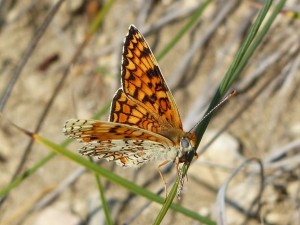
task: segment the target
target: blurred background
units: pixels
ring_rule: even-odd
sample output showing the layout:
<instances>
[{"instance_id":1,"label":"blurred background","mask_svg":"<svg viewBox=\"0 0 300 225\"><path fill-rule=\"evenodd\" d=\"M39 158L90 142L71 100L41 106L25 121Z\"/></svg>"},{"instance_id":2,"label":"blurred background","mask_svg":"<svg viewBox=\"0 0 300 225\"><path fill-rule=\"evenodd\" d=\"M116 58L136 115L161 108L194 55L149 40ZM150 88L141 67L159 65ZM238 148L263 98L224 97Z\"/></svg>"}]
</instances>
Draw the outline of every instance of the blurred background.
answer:
<instances>
[{"instance_id":1,"label":"blurred background","mask_svg":"<svg viewBox=\"0 0 300 225\"><path fill-rule=\"evenodd\" d=\"M123 41L130 24L134 24L145 37L158 61L164 76L175 98L186 132L199 122L262 6L265 1L209 1L201 16L197 16L205 1L161 0L107 1L87 0L63 1L9 0L0 2L0 108L4 116L0 120L0 190L10 184L15 177L32 168L49 156L49 149L36 143L31 144L30 139L13 127L7 119L30 131L35 131L42 136L58 144L66 139L62 132L63 123L70 118L90 118L101 114L100 120L108 120L110 102L115 92L120 86L120 68ZM215 221L218 215L215 209L218 204L216 197L217 191L231 174L247 160L254 157L260 160L264 167L264 180L261 187L261 176L256 163L250 164L231 181L227 191L226 213L229 224L300 224L300 181L300 104L300 53L300 1L291 0L286 3L233 87L239 94L216 111L197 152L204 152L190 167L181 198L175 202ZM2 200L0 208L0 224L105 224L94 175L64 157L56 155L25 179ZM133 195L125 189L103 179L107 198L115 224L152 224L161 207L155 203L148 204L146 199ZM163 186L154 162L139 169L121 168L103 160L101 165L119 175L154 192L162 191ZM192 219L170 210L162 224L201 224ZM92 32L92 25L98 14L107 8L107 4L111 4L96 32ZM171 164L164 169L165 178L171 185L177 169ZM182 36L164 55L164 50L181 31ZM80 144L73 142L67 148L76 153ZM181 30L193 19L193 24L186 32ZM272 12L277 1L273 1Z\"/></svg>"}]
</instances>

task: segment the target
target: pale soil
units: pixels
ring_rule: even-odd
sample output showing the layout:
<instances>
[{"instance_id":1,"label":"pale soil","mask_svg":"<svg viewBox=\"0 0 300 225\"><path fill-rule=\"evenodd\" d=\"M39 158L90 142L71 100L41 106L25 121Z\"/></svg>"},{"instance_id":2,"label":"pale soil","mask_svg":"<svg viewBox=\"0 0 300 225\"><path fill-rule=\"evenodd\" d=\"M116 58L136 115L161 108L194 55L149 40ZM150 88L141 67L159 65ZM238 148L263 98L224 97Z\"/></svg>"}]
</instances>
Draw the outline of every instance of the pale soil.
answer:
<instances>
[{"instance_id":1,"label":"pale soil","mask_svg":"<svg viewBox=\"0 0 300 225\"><path fill-rule=\"evenodd\" d=\"M279 15L268 36L254 55L239 80L246 81L270 55L286 51L269 69L263 72L264 76L247 89L224 106L209 125L209 130L218 130L241 108L248 104L249 99L270 76L274 76L273 83L265 88L253 104L231 124L228 132L235 141L235 152L241 158L231 163L225 160L231 156L225 153L205 156L203 158L219 165L209 166L201 158L191 166L189 179L186 183L181 201L174 200L183 206L215 220L216 190L222 185L227 177L243 160L254 157L264 160L279 148L300 139L300 97L299 84L300 80L299 49L293 55L293 49L299 48L299 35L300 21L291 19L284 15ZM0 188L4 188L9 183L14 172L29 141L27 137L9 124L5 117L21 127L33 131L37 125L40 116L70 59L83 39L89 23L84 15L74 16L69 13L77 7L68 3L62 6L31 56L15 86L4 109L1 120L0 141ZM69 75L50 110L39 134L56 143L60 143L66 138L62 133L63 124L69 117L90 118L105 105L110 102L119 85L121 43L130 24L135 23L142 1L117 1L104 21L104 24L85 49L78 64L73 66ZM88 212L99 205L97 186L93 174L85 172L74 182L62 191L60 195L41 210L31 211L37 202L54 189L79 167L75 163L61 156L57 156L14 189L0 209L0 224L47 224L43 218L47 209L54 209L63 212L52 219L52 224L77 224L80 219L84 219ZM184 76L194 75L193 80L183 87L175 89L174 96L184 122L198 119L188 117L199 99L209 102L215 90L229 66L243 37L232 39L249 13L253 9L246 1L235 7L215 32L206 46L198 51ZM42 1L32 7L27 1L20 1L7 15L8 22L2 29L0 35L0 83L1 93L6 86L28 45L45 16L50 3ZM263 198L263 207L260 216L275 224L299 224L299 177L299 165L293 168L295 161L287 161L280 168L266 168L267 183ZM203 35L210 26L217 6L212 3L194 29L195 36L185 35L182 39L159 63L168 83L172 83L172 76L195 40ZM140 197L135 197L124 204L128 194L127 190L114 184L110 184L106 192L108 201L112 202L113 219L120 225L129 220L147 201ZM123 177L141 185L150 180L149 190L157 192L163 185L156 170L156 164L149 164L137 170L115 167L105 161L103 165ZM256 195L259 186L257 177L243 172L228 189L228 196L238 204L247 208ZM159 32L159 37L152 34L146 37L156 56L168 44L172 37L187 23L188 19L182 19L174 23L165 25ZM152 202L131 224L152 224L161 206ZM151 12L146 24L152 24L172 10L180 3L161 2ZM39 144L35 144L25 164L24 170L29 169L51 152ZM198 224L191 219L170 210L162 224ZM231 224L242 224L245 217L228 206L228 219ZM56 53L61 58L45 71L38 71L37 67L49 57ZM165 177L168 181L177 173L173 167ZM283 159L297 159L297 152L290 152ZM73 143L67 147L75 153L80 144ZM275 189L275 184L287 189L286 195ZM109 54L101 54L107 46L113 46ZM231 145L222 142L218 147L232 149ZM247 224L264 224L258 220L249 220ZM201 115L208 105L196 114ZM100 119L107 120L108 112ZM282 73L283 78L279 80L277 75ZM200 63L199 70L193 68ZM64 218L67 213L72 219ZM217 167L224 165L229 169ZM184 124L188 129L192 126ZM287 163L292 169L288 170ZM144 26L139 27L142 31Z\"/></svg>"}]
</instances>

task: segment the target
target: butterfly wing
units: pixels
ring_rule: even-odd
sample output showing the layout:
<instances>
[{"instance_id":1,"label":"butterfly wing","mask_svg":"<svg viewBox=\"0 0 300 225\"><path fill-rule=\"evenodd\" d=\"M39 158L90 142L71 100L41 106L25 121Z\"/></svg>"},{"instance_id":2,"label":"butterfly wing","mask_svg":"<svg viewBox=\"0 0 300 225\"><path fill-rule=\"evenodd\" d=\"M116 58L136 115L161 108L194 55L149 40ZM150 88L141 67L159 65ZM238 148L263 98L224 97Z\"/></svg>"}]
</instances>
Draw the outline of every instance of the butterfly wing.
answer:
<instances>
[{"instance_id":1,"label":"butterfly wing","mask_svg":"<svg viewBox=\"0 0 300 225\"><path fill-rule=\"evenodd\" d=\"M98 156L99 158L103 158L109 161L115 161L119 166L128 167L139 167L145 163L152 161L165 160L174 160L176 157L176 151L167 151L167 148L170 148L162 144L157 142L146 140L128 140L126 141L122 140L109 140L105 141L101 141L94 143L89 143L85 145L81 148L79 152L84 155L93 156Z\"/></svg>"},{"instance_id":2,"label":"butterfly wing","mask_svg":"<svg viewBox=\"0 0 300 225\"><path fill-rule=\"evenodd\" d=\"M132 25L131 25L124 42L122 65L122 88L128 99L147 110L163 129L168 129L173 128L182 130L182 125L179 113L173 97L164 79L153 54L142 34Z\"/></svg>"},{"instance_id":3,"label":"butterfly wing","mask_svg":"<svg viewBox=\"0 0 300 225\"><path fill-rule=\"evenodd\" d=\"M176 148L170 140L158 134L149 131L123 124L108 122L103 122L95 120L69 119L64 126L64 134L70 137L86 143L79 152L85 155L96 156L100 158L104 158L110 161L116 161L118 165L131 167L136 166L137 167L148 161L165 159L163 160L174 160L177 154Z\"/></svg>"},{"instance_id":4,"label":"butterfly wing","mask_svg":"<svg viewBox=\"0 0 300 225\"><path fill-rule=\"evenodd\" d=\"M119 89L116 93L113 99L111 107L110 122L120 123L125 124L132 126L141 128L152 132L159 133L161 129L161 127L159 123L159 118L154 118L152 114L146 109L142 106L138 105L133 101L129 99L123 91L122 89Z\"/></svg>"}]
</instances>

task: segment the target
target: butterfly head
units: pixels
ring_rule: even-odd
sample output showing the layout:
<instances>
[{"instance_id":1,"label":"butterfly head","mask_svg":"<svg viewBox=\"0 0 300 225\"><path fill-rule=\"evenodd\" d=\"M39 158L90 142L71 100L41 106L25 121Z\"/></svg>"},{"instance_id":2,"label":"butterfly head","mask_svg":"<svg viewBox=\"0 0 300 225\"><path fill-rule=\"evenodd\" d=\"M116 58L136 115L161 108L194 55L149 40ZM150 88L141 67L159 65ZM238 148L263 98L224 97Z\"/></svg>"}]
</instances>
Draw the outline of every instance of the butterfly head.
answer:
<instances>
[{"instance_id":1,"label":"butterfly head","mask_svg":"<svg viewBox=\"0 0 300 225\"><path fill-rule=\"evenodd\" d=\"M178 155L179 161L180 162L186 162L188 158L189 153L193 150L194 150L195 141L194 137L195 136L190 133L186 133L180 140L180 150Z\"/></svg>"}]
</instances>

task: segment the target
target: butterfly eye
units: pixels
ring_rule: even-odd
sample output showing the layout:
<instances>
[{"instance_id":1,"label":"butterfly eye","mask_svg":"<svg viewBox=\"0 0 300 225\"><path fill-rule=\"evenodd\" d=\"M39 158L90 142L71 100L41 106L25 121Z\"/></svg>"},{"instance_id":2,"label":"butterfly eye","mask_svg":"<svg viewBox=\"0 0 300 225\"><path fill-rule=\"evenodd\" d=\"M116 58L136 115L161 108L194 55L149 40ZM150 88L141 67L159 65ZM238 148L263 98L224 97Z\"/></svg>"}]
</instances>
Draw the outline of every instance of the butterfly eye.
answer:
<instances>
[{"instance_id":1,"label":"butterfly eye","mask_svg":"<svg viewBox=\"0 0 300 225\"><path fill-rule=\"evenodd\" d=\"M190 144L188 139L184 137L182 138L180 143L181 143L182 148L187 149L185 148L189 148Z\"/></svg>"}]
</instances>

